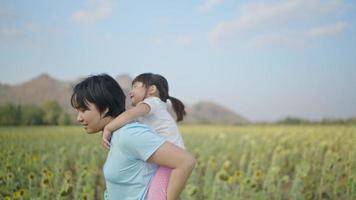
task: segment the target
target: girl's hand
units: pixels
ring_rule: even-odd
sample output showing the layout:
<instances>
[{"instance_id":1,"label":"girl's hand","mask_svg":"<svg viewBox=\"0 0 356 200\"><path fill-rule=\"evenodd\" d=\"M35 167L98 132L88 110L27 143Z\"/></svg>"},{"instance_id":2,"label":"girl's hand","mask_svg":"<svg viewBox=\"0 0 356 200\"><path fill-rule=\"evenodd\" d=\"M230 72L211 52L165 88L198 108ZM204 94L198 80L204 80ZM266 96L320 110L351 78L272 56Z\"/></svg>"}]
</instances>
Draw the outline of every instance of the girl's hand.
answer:
<instances>
[{"instance_id":1,"label":"girl's hand","mask_svg":"<svg viewBox=\"0 0 356 200\"><path fill-rule=\"evenodd\" d=\"M110 142L112 134L113 133L109 130L105 128L104 128L102 136L102 143L103 147L107 149L108 151L110 148Z\"/></svg>"}]
</instances>

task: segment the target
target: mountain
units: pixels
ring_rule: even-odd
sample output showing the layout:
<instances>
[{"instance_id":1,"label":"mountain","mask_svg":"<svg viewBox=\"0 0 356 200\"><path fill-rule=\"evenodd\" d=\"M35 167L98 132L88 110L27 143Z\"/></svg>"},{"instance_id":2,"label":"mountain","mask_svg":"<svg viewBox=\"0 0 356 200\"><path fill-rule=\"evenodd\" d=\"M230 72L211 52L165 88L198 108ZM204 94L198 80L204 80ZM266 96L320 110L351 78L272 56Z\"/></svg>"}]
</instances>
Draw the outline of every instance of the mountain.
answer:
<instances>
[{"instance_id":1,"label":"mountain","mask_svg":"<svg viewBox=\"0 0 356 200\"><path fill-rule=\"evenodd\" d=\"M126 97L126 101L125 102L126 108L130 108L131 106L131 102L129 96L129 91L130 93L132 79L129 75L125 74L121 75L118 75L115 79L119 84L124 92Z\"/></svg>"},{"instance_id":2,"label":"mountain","mask_svg":"<svg viewBox=\"0 0 356 200\"><path fill-rule=\"evenodd\" d=\"M191 106L188 106L186 110L187 114L185 121L185 122L190 123L208 123L229 124L243 124L248 123L248 120L247 120L243 117L224 107L213 102L199 102Z\"/></svg>"},{"instance_id":3,"label":"mountain","mask_svg":"<svg viewBox=\"0 0 356 200\"><path fill-rule=\"evenodd\" d=\"M66 112L75 115L75 111L70 104L70 99L73 85L80 80L69 82L60 81L53 78L46 74L41 74L41 75L21 84L16 85L0 84L0 105L9 102L16 104L31 104L40 105L47 100L56 100ZM248 121L241 116L222 106L216 103L210 102L200 102L190 106L186 105L187 116L184 120L184 123L217 123L238 124L245 123ZM119 83L127 97L126 102L127 107L130 107L129 93L131 86L132 78L128 75L124 74L116 77L115 80Z\"/></svg>"},{"instance_id":4,"label":"mountain","mask_svg":"<svg viewBox=\"0 0 356 200\"><path fill-rule=\"evenodd\" d=\"M41 105L44 101L49 100L55 100L61 105L63 109L70 113L74 113L74 112L70 105L70 97L73 83L59 81L51 77L47 74L42 74L39 76L34 78L27 82L17 85L12 86L8 85L0 85L0 96L1 94L0 103L1 104L8 102L16 104L30 104Z\"/></svg>"}]
</instances>

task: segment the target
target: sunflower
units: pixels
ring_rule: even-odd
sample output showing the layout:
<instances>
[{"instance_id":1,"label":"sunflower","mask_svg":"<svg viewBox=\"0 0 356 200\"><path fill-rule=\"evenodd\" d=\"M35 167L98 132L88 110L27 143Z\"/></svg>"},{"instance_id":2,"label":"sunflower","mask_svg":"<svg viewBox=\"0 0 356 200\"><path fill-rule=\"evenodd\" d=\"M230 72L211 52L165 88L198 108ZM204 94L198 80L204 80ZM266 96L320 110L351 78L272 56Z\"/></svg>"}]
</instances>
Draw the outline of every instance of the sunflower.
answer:
<instances>
[{"instance_id":1,"label":"sunflower","mask_svg":"<svg viewBox=\"0 0 356 200\"><path fill-rule=\"evenodd\" d=\"M28 175L28 179L31 181L33 181L35 178L35 174L32 172L31 171Z\"/></svg>"},{"instance_id":2,"label":"sunflower","mask_svg":"<svg viewBox=\"0 0 356 200\"><path fill-rule=\"evenodd\" d=\"M223 181L227 181L229 177L229 174L224 170L220 170L217 175L219 179L219 180Z\"/></svg>"},{"instance_id":3,"label":"sunflower","mask_svg":"<svg viewBox=\"0 0 356 200\"><path fill-rule=\"evenodd\" d=\"M10 172L7 174L7 179L9 180L13 180L14 176L14 174Z\"/></svg>"},{"instance_id":4,"label":"sunflower","mask_svg":"<svg viewBox=\"0 0 356 200\"><path fill-rule=\"evenodd\" d=\"M42 187L47 187L49 184L49 179L47 178L42 179L42 183L41 181Z\"/></svg>"}]
</instances>

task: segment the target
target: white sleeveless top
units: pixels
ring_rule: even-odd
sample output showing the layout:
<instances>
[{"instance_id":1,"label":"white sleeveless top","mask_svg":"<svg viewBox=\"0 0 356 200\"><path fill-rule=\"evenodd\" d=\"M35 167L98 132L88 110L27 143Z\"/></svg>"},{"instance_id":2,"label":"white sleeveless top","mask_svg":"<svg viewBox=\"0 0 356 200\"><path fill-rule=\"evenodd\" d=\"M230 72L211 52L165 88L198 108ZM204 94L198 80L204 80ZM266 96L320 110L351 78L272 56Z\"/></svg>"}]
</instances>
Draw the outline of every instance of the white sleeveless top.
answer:
<instances>
[{"instance_id":1,"label":"white sleeveless top","mask_svg":"<svg viewBox=\"0 0 356 200\"><path fill-rule=\"evenodd\" d=\"M144 116L139 118L138 120L142 123L146 124L150 127L160 135L162 136L168 141L184 149L185 149L184 143L178 128L176 122L168 111L167 108L167 104L157 97L148 97L141 102L139 103L144 103L148 105L150 108L150 112L148 113Z\"/></svg>"}]
</instances>

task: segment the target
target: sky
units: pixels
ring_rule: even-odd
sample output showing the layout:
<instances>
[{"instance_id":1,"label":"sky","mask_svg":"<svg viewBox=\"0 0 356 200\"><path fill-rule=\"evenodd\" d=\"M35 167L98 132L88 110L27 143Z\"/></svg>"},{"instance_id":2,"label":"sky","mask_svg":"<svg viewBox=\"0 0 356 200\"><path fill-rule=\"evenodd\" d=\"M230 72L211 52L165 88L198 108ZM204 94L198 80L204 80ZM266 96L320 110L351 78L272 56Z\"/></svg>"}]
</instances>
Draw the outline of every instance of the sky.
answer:
<instances>
[{"instance_id":1,"label":"sky","mask_svg":"<svg viewBox=\"0 0 356 200\"><path fill-rule=\"evenodd\" d=\"M201 101L214 101L253 121L275 121L291 116L317 120L324 118L348 118L356 115L356 2L339 0L269 0L263 1L247 0L186 0L172 1L154 0L148 1L126 0L60 0L34 0L30 1L10 0L0 0L0 83L16 85L24 82L44 72L59 80L72 80L92 74L107 73L115 77L120 74L127 74L133 77L141 73L148 72L158 73L166 77L170 86L170 95L179 98L188 105Z\"/></svg>"}]
</instances>

